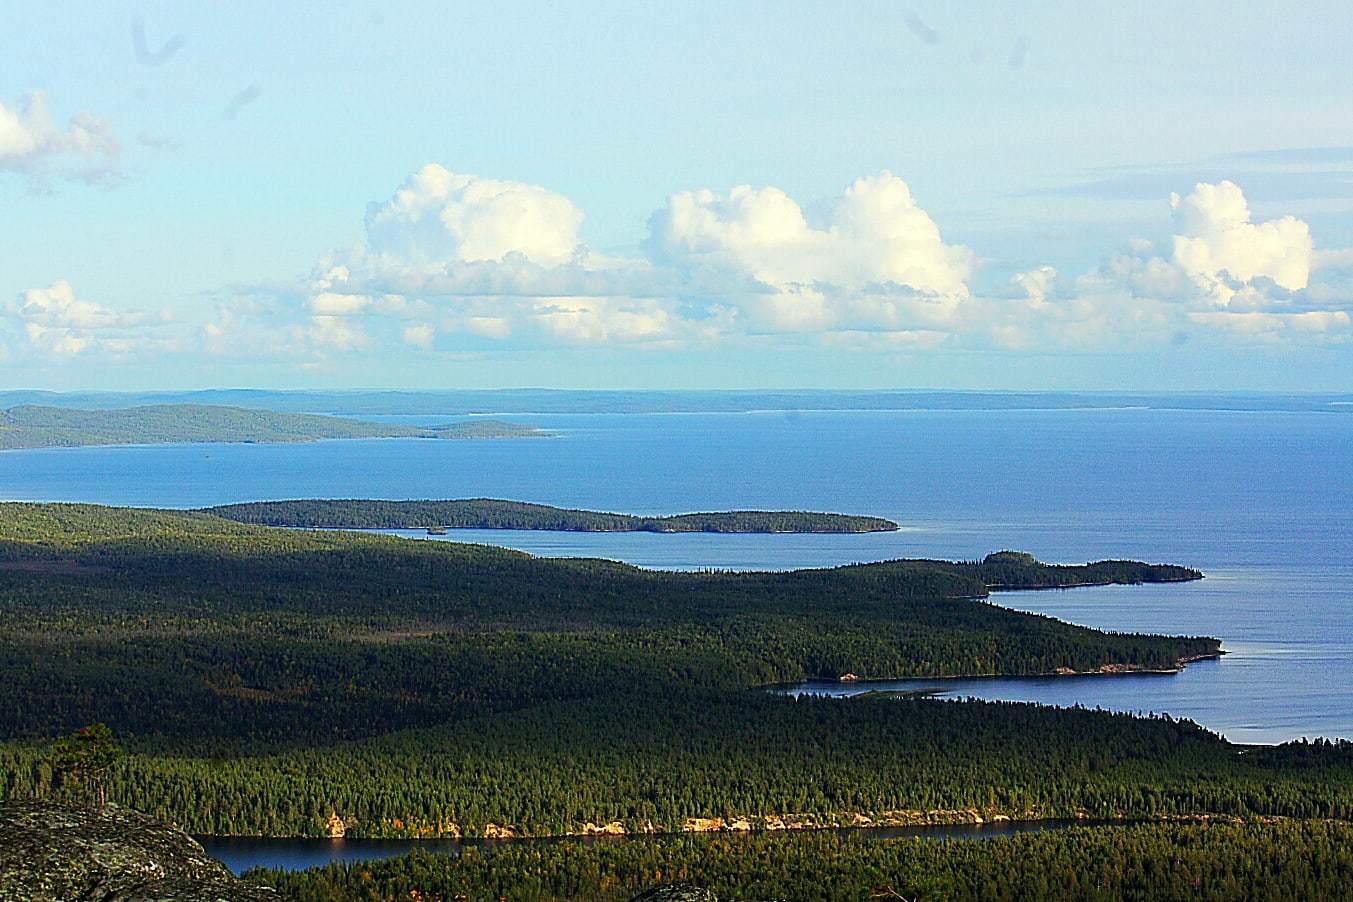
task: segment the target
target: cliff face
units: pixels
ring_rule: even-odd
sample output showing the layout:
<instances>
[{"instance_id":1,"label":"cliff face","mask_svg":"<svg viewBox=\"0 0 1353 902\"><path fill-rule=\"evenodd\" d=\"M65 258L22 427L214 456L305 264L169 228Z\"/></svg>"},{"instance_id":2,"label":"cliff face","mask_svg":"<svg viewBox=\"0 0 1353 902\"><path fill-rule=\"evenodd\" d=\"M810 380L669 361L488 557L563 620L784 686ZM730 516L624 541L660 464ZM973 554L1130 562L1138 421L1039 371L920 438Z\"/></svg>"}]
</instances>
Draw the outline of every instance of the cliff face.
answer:
<instances>
[{"instance_id":1,"label":"cliff face","mask_svg":"<svg viewBox=\"0 0 1353 902\"><path fill-rule=\"evenodd\" d=\"M134 811L113 806L95 810L44 802L9 801L0 804L0 902L75 902L277 902L277 896L270 890L243 883L209 855L189 835Z\"/></svg>"}]
</instances>

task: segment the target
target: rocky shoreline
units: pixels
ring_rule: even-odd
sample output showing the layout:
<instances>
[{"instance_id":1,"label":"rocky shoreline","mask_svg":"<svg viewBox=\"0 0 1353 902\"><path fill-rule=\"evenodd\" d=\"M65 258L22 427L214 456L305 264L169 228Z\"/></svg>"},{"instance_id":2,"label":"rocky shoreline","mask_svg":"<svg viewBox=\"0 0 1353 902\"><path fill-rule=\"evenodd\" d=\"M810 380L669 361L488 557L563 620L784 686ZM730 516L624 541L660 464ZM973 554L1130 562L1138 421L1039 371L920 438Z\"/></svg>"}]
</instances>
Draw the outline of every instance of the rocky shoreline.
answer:
<instances>
[{"instance_id":1,"label":"rocky shoreline","mask_svg":"<svg viewBox=\"0 0 1353 902\"><path fill-rule=\"evenodd\" d=\"M444 823L433 829L412 829L405 823L381 824L373 832L353 831L356 821L348 821L346 832L327 831L328 838L381 839L522 841L596 837L657 837L704 833L744 834L827 830L850 830L1024 824L1143 822L1213 822L1240 823L1246 819L1234 816L1204 813L1149 818L1130 818L1121 814L1104 815L1084 810L1064 813L967 807L948 809L897 809L865 813L735 815L706 817L688 816L676 829L646 821L633 827L620 820L600 822L587 821L578 828L561 832L534 833L511 824L488 823L472 831L454 823ZM307 837L279 835L253 838L287 840ZM338 817L334 814L327 823L333 824ZM1263 818L1267 822L1282 818Z\"/></svg>"}]
</instances>

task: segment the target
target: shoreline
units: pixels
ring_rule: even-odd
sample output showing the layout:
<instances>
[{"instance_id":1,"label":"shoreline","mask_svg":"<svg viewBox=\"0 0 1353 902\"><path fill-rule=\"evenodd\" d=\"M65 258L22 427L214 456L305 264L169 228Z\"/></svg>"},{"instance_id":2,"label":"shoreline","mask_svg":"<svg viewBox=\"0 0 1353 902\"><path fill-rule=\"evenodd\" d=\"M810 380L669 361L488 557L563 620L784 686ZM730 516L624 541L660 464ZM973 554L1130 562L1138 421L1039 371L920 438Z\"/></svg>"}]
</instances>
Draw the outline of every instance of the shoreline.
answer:
<instances>
[{"instance_id":1,"label":"shoreline","mask_svg":"<svg viewBox=\"0 0 1353 902\"><path fill-rule=\"evenodd\" d=\"M886 528L851 530L699 530L661 529L549 528L486 525L433 527L419 526L333 526L245 524L295 530L389 533L396 531L419 532L434 537L460 531L492 531L599 534L702 535L728 536L741 535L809 535L854 536L898 532L902 531L901 525ZM427 531L431 529L441 529L441 533Z\"/></svg>"},{"instance_id":2,"label":"shoreline","mask_svg":"<svg viewBox=\"0 0 1353 902\"><path fill-rule=\"evenodd\" d=\"M1141 665L1107 663L1094 670L1075 670L1068 668L1032 673L970 674L952 674L929 676L867 676L848 673L836 678L824 677L812 677L792 682L760 684L755 689L768 690L789 688L810 682L816 682L849 685L865 683L938 681L951 680L989 680L1140 675L1175 675L1183 671L1188 664L1208 660L1217 660L1230 653L1222 648L1215 652L1184 656L1178 659L1174 668L1148 668Z\"/></svg>"},{"instance_id":3,"label":"shoreline","mask_svg":"<svg viewBox=\"0 0 1353 902\"><path fill-rule=\"evenodd\" d=\"M0 447L0 453L42 451L68 451L84 449L159 448L209 447L228 446L289 446L351 441L401 441L405 440L460 441L503 441L517 439L556 438L556 433L544 432L537 434L503 435L460 435L456 436L412 435L325 436L289 438L146 441L22 445Z\"/></svg>"},{"instance_id":4,"label":"shoreline","mask_svg":"<svg viewBox=\"0 0 1353 902\"><path fill-rule=\"evenodd\" d=\"M1063 586L1051 585L1033 586L999 585L994 584L988 585L988 594L984 596L972 596L980 600L988 598L997 593L1036 592L1055 590L1070 590L1082 588L1099 588L1115 586L1137 587L1141 586L1177 584L1200 581L1207 577L1199 571L1196 576L1167 577L1131 583L1107 581L1087 582Z\"/></svg>"},{"instance_id":5,"label":"shoreline","mask_svg":"<svg viewBox=\"0 0 1353 902\"><path fill-rule=\"evenodd\" d=\"M1007 829L1013 827L1064 829L1076 827L1109 827L1149 823L1273 823L1290 819L1277 816L1244 816L1214 812L1151 816L1120 814L1105 816L1081 810L1069 815L1014 813L993 809L964 808L924 810L897 809L871 813L755 815L685 819L680 829L658 828L650 823L630 831L620 820L597 824L588 821L580 829L563 832L530 833L520 831L512 825L485 824L482 833L468 834L458 830L420 835L383 835L349 831L333 835L307 834L190 834L197 840L313 841L317 843L370 842L448 842L481 845L597 839L626 840L661 840L696 835L734 836L842 831L863 832L914 829L965 827Z\"/></svg>"}]
</instances>

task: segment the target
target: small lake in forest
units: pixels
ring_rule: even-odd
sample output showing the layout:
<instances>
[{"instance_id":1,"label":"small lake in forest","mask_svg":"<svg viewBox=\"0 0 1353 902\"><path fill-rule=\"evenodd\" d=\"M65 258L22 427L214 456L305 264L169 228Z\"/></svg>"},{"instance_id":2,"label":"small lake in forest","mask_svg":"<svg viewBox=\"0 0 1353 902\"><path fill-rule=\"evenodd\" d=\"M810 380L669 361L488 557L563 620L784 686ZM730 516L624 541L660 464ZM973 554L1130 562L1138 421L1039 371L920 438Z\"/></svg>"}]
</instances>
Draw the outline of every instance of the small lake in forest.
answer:
<instances>
[{"instance_id":1,"label":"small lake in forest","mask_svg":"<svg viewBox=\"0 0 1353 902\"><path fill-rule=\"evenodd\" d=\"M513 844L577 843L583 845L628 842L670 842L681 838L674 835L638 835L634 836L602 836L496 840L411 839L347 839L196 836L210 855L222 862L236 874L257 867L285 870L300 870L332 864L349 864L402 856L415 851L457 855L469 848L486 855ZM851 828L834 831L850 840L863 842L904 837L936 839L983 839L1060 829L1088 823L1065 820L921 826L889 828ZM721 837L750 835L721 833Z\"/></svg>"}]
</instances>

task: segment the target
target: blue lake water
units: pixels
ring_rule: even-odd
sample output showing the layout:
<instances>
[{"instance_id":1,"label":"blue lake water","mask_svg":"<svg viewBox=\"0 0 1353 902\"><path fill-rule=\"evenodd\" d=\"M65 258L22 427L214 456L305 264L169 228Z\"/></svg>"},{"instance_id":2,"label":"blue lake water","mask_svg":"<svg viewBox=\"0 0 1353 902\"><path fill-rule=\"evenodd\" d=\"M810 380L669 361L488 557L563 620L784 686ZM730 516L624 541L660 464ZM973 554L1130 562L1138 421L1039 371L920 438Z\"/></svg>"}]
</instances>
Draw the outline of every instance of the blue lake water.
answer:
<instances>
[{"instance_id":1,"label":"blue lake water","mask_svg":"<svg viewBox=\"0 0 1353 902\"><path fill-rule=\"evenodd\" d=\"M565 843L588 845L628 842L661 842L671 838L663 836L634 835L621 837L607 836L496 840L408 839L317 839L201 836L197 838L207 852L237 874L255 867L263 867L284 870L300 870L332 864L347 864L402 856L416 850L429 853L456 855L468 847L487 854L510 845ZM1087 822L1048 820L1040 821L920 826L891 828L843 828L835 831L848 841L862 842L905 837L932 839L984 839L1084 826ZM721 834L722 838L736 841L747 834Z\"/></svg>"},{"instance_id":2,"label":"blue lake water","mask_svg":"<svg viewBox=\"0 0 1353 902\"><path fill-rule=\"evenodd\" d=\"M1229 654L1220 661L1193 664L1180 675L967 681L945 685L957 694L1168 713L1194 719L1236 741L1270 742L1303 736L1353 737L1353 417L1343 412L1127 410L902 411L647 415L514 415L511 419L556 431L554 438L486 441L369 440L290 445L149 446L0 452L0 498L182 507L250 500L307 497L447 498L488 496L645 514L738 508L793 508L881 515L905 524L901 532L852 536L738 536L457 531L449 539L506 545L539 554L610 557L656 568L789 568L919 556L970 558L1008 547L1061 563L1125 556L1195 566L1209 575L1200 583L998 595L996 602L1099 628L1220 636Z\"/></svg>"}]
</instances>

